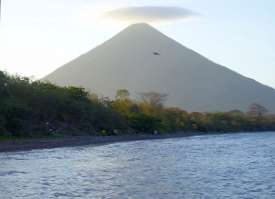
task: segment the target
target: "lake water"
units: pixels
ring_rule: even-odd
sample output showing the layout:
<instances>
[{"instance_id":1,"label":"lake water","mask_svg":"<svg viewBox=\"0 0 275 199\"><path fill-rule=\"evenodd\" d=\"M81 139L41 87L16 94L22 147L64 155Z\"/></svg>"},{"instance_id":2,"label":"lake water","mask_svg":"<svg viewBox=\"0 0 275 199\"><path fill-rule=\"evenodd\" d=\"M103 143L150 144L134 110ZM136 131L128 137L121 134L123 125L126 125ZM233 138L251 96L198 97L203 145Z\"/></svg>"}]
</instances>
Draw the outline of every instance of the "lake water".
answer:
<instances>
[{"instance_id":1,"label":"lake water","mask_svg":"<svg viewBox=\"0 0 275 199\"><path fill-rule=\"evenodd\" d=\"M119 143L95 147L89 146L81 147L39 150L24 152L0 153L0 199L22 198L31 199L48 199L52 198L65 199L77 198L92 199L198 199L248 198L255 199L259 198L268 199L275 199L275 133L254 133L248 134L213 135L150 141L141 141L125 143Z\"/></svg>"}]
</instances>

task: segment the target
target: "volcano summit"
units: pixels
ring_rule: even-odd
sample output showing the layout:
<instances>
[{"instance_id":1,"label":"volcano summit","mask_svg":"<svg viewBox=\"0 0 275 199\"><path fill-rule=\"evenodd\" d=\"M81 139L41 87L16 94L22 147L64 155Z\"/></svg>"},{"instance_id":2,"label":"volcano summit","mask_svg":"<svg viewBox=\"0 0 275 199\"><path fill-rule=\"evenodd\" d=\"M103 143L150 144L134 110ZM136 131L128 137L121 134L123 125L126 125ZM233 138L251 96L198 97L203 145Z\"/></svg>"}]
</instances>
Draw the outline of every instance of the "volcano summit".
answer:
<instances>
[{"instance_id":1,"label":"volcano summit","mask_svg":"<svg viewBox=\"0 0 275 199\"><path fill-rule=\"evenodd\" d=\"M256 81L241 75L227 68L217 64L178 43L147 24L135 24L130 26L106 42L85 54L66 64L44 78L44 79L61 86L78 86L83 87L95 93L113 98L118 89L128 89L132 94L152 91L168 94L167 105L179 107L189 111L207 112L222 111L229 111L235 109L246 111L251 103L258 103L264 106L272 112L275 112L275 89L261 84Z\"/></svg>"}]
</instances>

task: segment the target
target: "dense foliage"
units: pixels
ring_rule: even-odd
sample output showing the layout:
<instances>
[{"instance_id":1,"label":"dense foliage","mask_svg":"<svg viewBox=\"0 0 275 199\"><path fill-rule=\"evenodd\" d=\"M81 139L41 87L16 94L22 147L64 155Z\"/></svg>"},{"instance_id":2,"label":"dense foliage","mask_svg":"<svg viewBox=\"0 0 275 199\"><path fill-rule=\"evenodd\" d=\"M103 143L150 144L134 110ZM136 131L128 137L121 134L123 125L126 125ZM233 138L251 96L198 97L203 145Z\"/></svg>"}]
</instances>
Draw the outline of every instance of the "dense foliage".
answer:
<instances>
[{"instance_id":1,"label":"dense foliage","mask_svg":"<svg viewBox=\"0 0 275 199\"><path fill-rule=\"evenodd\" d=\"M81 88L71 87L59 87L49 83L34 81L17 76L10 76L0 71L0 136L34 136L57 135L104 135L130 133L162 133L182 131L183 132L226 132L249 131L260 131L275 130L275 116L267 115L267 110L261 105L255 104L250 107L249 112L245 113L237 110L224 113L189 113L178 108L167 108L163 107L163 103L168 96L152 92L148 93L141 93L141 100L137 101L131 99L128 91L124 89L118 91L115 101L107 98L99 98L94 94L90 94Z\"/></svg>"}]
</instances>

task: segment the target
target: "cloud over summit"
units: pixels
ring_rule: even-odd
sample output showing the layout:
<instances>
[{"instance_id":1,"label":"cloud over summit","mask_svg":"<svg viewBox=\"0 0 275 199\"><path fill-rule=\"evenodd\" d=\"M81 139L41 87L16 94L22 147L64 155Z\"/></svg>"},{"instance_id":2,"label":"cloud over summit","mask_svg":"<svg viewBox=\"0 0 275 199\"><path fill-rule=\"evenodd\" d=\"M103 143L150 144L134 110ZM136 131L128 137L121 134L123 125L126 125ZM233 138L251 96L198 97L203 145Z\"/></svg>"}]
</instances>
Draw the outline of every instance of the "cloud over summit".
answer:
<instances>
[{"instance_id":1,"label":"cloud over summit","mask_svg":"<svg viewBox=\"0 0 275 199\"><path fill-rule=\"evenodd\" d=\"M180 7L174 7L152 6L141 6L139 7L128 7L120 8L108 11L103 14L103 17L109 19L125 22L149 22L153 23L166 22L170 22L178 20L181 20L196 16L197 15L193 12L187 9Z\"/></svg>"}]
</instances>

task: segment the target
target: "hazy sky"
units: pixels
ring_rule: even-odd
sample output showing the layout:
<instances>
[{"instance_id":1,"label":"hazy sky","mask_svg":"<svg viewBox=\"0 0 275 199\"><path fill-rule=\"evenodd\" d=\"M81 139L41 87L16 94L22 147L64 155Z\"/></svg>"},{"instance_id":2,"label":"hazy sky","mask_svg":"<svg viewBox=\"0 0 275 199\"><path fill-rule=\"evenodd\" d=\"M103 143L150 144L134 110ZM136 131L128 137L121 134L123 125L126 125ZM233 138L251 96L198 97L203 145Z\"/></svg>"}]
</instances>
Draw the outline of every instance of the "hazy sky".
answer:
<instances>
[{"instance_id":1,"label":"hazy sky","mask_svg":"<svg viewBox=\"0 0 275 199\"><path fill-rule=\"evenodd\" d=\"M218 63L226 66L246 76L250 77L275 88L275 0L160 0L99 0L2 0L2 18L0 26L0 70L5 70L9 72L39 78L44 76L63 64L93 48L108 39L131 23L138 22L149 22L164 33L190 48Z\"/></svg>"}]
</instances>

